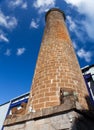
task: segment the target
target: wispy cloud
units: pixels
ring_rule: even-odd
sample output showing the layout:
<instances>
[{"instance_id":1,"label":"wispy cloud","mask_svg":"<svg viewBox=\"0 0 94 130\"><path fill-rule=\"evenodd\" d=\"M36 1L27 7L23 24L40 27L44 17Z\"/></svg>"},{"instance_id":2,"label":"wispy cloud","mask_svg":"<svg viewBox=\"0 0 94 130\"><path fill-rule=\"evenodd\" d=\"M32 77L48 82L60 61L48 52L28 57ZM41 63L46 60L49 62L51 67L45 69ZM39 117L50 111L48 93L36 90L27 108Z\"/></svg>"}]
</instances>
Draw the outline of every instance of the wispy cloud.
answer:
<instances>
[{"instance_id":1,"label":"wispy cloud","mask_svg":"<svg viewBox=\"0 0 94 130\"><path fill-rule=\"evenodd\" d=\"M34 28L37 29L39 27L38 22L39 21L35 21L33 18L30 25L30 28Z\"/></svg>"},{"instance_id":2,"label":"wispy cloud","mask_svg":"<svg viewBox=\"0 0 94 130\"><path fill-rule=\"evenodd\" d=\"M67 15L68 24L69 22L69 28L71 32L72 30L72 32L77 28L76 24L69 15L68 17Z\"/></svg>"},{"instance_id":3,"label":"wispy cloud","mask_svg":"<svg viewBox=\"0 0 94 130\"><path fill-rule=\"evenodd\" d=\"M74 7L77 7L75 9L81 14L85 15L85 20L81 20L80 22L85 28L85 30L90 38L94 40L94 5L93 7L94 3L94 0L63 0L66 2L69 4L70 4Z\"/></svg>"},{"instance_id":4,"label":"wispy cloud","mask_svg":"<svg viewBox=\"0 0 94 130\"><path fill-rule=\"evenodd\" d=\"M82 47L81 49L77 51L77 54L80 58L85 59L86 62L90 62L91 61L92 53L89 51L85 51Z\"/></svg>"},{"instance_id":5,"label":"wispy cloud","mask_svg":"<svg viewBox=\"0 0 94 130\"><path fill-rule=\"evenodd\" d=\"M26 2L22 4L21 8L23 9L27 9L27 3Z\"/></svg>"},{"instance_id":6,"label":"wispy cloud","mask_svg":"<svg viewBox=\"0 0 94 130\"><path fill-rule=\"evenodd\" d=\"M45 12L50 8L54 7L55 5L56 0L35 0L33 4L33 6L38 9L39 9L38 12L41 13Z\"/></svg>"},{"instance_id":7,"label":"wispy cloud","mask_svg":"<svg viewBox=\"0 0 94 130\"><path fill-rule=\"evenodd\" d=\"M7 49L5 53L4 54L4 55L9 56L11 55L11 49Z\"/></svg>"},{"instance_id":8,"label":"wispy cloud","mask_svg":"<svg viewBox=\"0 0 94 130\"><path fill-rule=\"evenodd\" d=\"M16 27L17 25L17 19L15 17L9 16L5 16L3 12L0 10L0 26L4 27L11 30L12 29Z\"/></svg>"},{"instance_id":9,"label":"wispy cloud","mask_svg":"<svg viewBox=\"0 0 94 130\"><path fill-rule=\"evenodd\" d=\"M84 37L84 30L82 26L77 20L73 20L72 17L68 15L66 18L67 18L67 20L68 26L70 31L75 34L77 38L79 38L80 41L84 42L86 40L82 37Z\"/></svg>"},{"instance_id":10,"label":"wispy cloud","mask_svg":"<svg viewBox=\"0 0 94 130\"><path fill-rule=\"evenodd\" d=\"M14 8L19 7L23 9L27 9L27 2L23 0L11 0L9 3L9 7Z\"/></svg>"},{"instance_id":11,"label":"wispy cloud","mask_svg":"<svg viewBox=\"0 0 94 130\"><path fill-rule=\"evenodd\" d=\"M17 51L16 55L19 56L23 54L26 50L25 48L18 48Z\"/></svg>"},{"instance_id":12,"label":"wispy cloud","mask_svg":"<svg viewBox=\"0 0 94 130\"><path fill-rule=\"evenodd\" d=\"M0 36L0 41L3 42L9 42L8 38L4 35L6 34L1 33Z\"/></svg>"},{"instance_id":13,"label":"wispy cloud","mask_svg":"<svg viewBox=\"0 0 94 130\"><path fill-rule=\"evenodd\" d=\"M72 42L74 49L78 49L77 43L74 41Z\"/></svg>"}]
</instances>

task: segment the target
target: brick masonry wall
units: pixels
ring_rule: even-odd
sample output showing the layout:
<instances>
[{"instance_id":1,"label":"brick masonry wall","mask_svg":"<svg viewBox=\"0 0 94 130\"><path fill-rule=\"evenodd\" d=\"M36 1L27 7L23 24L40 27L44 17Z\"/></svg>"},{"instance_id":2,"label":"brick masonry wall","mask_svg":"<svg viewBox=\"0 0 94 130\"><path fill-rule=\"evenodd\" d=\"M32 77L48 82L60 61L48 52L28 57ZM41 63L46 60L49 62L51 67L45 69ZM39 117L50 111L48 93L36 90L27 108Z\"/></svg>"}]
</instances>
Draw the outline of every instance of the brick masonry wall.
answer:
<instances>
[{"instance_id":1,"label":"brick masonry wall","mask_svg":"<svg viewBox=\"0 0 94 130\"><path fill-rule=\"evenodd\" d=\"M77 95L80 103L83 108L87 109L87 104L85 98L87 96L87 92L85 84L75 53L69 36L64 19L63 15L60 10L54 9L48 13L46 20L46 26L44 31L44 35L42 41L40 51L39 53L37 62L34 76L31 91L33 92L30 95L29 101L27 107L27 112L31 104L34 110L39 110L45 108L52 107L50 106L55 106L60 104L60 88L62 88L66 90L70 90L74 91ZM31 99L32 97L32 101Z\"/></svg>"}]
</instances>

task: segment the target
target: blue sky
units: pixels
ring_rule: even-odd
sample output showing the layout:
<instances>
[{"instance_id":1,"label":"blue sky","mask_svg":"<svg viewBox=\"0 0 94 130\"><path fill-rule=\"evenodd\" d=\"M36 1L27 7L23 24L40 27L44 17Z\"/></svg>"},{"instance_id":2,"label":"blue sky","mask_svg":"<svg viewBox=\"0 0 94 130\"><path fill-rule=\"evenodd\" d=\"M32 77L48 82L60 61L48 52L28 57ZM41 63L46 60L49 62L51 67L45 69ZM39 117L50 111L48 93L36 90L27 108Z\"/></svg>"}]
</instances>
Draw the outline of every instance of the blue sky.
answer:
<instances>
[{"instance_id":1,"label":"blue sky","mask_svg":"<svg viewBox=\"0 0 94 130\"><path fill-rule=\"evenodd\" d=\"M72 41L75 51L79 61L81 67L93 64L94 42L94 0L88 0L90 1L82 0L1 0L0 3L0 104L4 103L15 97L20 95L29 91L31 86L33 76L37 58L42 38L45 25L45 14L50 8L55 7L59 8L65 12L66 16L66 22Z\"/></svg>"}]
</instances>

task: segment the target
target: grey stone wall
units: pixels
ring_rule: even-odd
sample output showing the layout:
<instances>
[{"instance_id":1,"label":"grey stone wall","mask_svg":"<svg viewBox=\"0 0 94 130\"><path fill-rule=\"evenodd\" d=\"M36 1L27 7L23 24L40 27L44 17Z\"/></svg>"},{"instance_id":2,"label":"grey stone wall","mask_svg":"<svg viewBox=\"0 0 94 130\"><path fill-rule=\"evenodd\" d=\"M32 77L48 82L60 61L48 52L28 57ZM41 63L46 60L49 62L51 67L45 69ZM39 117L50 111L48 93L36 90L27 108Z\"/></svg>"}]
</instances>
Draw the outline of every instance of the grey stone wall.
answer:
<instances>
[{"instance_id":1,"label":"grey stone wall","mask_svg":"<svg viewBox=\"0 0 94 130\"><path fill-rule=\"evenodd\" d=\"M40 119L28 121L27 122L14 125L8 126L5 127L4 130L68 130L72 128L72 125L76 116L76 114L73 110L72 112L64 113L66 114L55 115L53 116Z\"/></svg>"},{"instance_id":2,"label":"grey stone wall","mask_svg":"<svg viewBox=\"0 0 94 130\"><path fill-rule=\"evenodd\" d=\"M5 125L4 130L94 130L94 120L92 119L88 119L88 117L85 117L81 114L79 114L73 110L72 111L66 112L62 114L59 114L47 117L48 116L44 117L40 118L41 119L36 119L24 122L20 123L22 122L12 125L6 126Z\"/></svg>"}]
</instances>

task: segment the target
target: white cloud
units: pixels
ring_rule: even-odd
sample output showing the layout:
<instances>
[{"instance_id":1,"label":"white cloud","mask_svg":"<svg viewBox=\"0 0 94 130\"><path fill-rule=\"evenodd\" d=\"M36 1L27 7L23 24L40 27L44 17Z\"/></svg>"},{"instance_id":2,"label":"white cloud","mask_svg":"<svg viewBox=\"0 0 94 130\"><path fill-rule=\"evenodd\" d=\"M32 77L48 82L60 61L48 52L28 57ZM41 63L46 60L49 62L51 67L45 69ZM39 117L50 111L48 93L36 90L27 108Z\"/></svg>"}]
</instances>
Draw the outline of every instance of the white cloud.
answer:
<instances>
[{"instance_id":1,"label":"white cloud","mask_svg":"<svg viewBox=\"0 0 94 130\"><path fill-rule=\"evenodd\" d=\"M25 48L18 48L17 51L16 55L19 56L23 54L26 50Z\"/></svg>"},{"instance_id":2,"label":"white cloud","mask_svg":"<svg viewBox=\"0 0 94 130\"><path fill-rule=\"evenodd\" d=\"M22 4L21 8L26 9L27 9L27 3L26 2Z\"/></svg>"},{"instance_id":3,"label":"white cloud","mask_svg":"<svg viewBox=\"0 0 94 130\"><path fill-rule=\"evenodd\" d=\"M92 16L94 13L94 8L93 4L94 6L94 1L92 0L86 1L88 0L63 0L69 4L71 4L76 7L77 7L77 9L80 13L87 14L87 16Z\"/></svg>"},{"instance_id":4,"label":"white cloud","mask_svg":"<svg viewBox=\"0 0 94 130\"><path fill-rule=\"evenodd\" d=\"M86 33L87 31L88 36L94 40L94 0L65 0L65 2L68 2L66 3L73 5L71 6L75 6L77 10L80 14L84 14L85 16L85 20L84 21L80 21L80 23L83 23L81 24L85 27Z\"/></svg>"},{"instance_id":5,"label":"white cloud","mask_svg":"<svg viewBox=\"0 0 94 130\"><path fill-rule=\"evenodd\" d=\"M17 25L17 21L15 17L7 17L7 28L12 29L16 27Z\"/></svg>"},{"instance_id":6,"label":"white cloud","mask_svg":"<svg viewBox=\"0 0 94 130\"><path fill-rule=\"evenodd\" d=\"M2 33L1 35L0 33L0 41L5 42L9 42L8 38Z\"/></svg>"},{"instance_id":7,"label":"white cloud","mask_svg":"<svg viewBox=\"0 0 94 130\"><path fill-rule=\"evenodd\" d=\"M71 4L75 6L79 6L80 4L83 0L63 0L65 1L69 4ZM84 1L85 1L86 0L84 0Z\"/></svg>"},{"instance_id":8,"label":"white cloud","mask_svg":"<svg viewBox=\"0 0 94 130\"><path fill-rule=\"evenodd\" d=\"M75 41L72 42L74 49L78 49L78 47Z\"/></svg>"},{"instance_id":9,"label":"white cloud","mask_svg":"<svg viewBox=\"0 0 94 130\"><path fill-rule=\"evenodd\" d=\"M9 16L5 16L1 10L0 12L0 26L4 27L8 29L12 29L16 27L17 25L17 19L15 17Z\"/></svg>"},{"instance_id":10,"label":"white cloud","mask_svg":"<svg viewBox=\"0 0 94 130\"><path fill-rule=\"evenodd\" d=\"M7 49L5 53L4 54L4 55L9 56L11 55L11 50L9 49Z\"/></svg>"},{"instance_id":11,"label":"white cloud","mask_svg":"<svg viewBox=\"0 0 94 130\"><path fill-rule=\"evenodd\" d=\"M34 28L37 29L39 27L38 22L39 21L35 21L33 18L30 25L30 28Z\"/></svg>"},{"instance_id":12,"label":"white cloud","mask_svg":"<svg viewBox=\"0 0 94 130\"><path fill-rule=\"evenodd\" d=\"M66 17L67 19L68 26L70 31L75 33L75 34L79 39L80 40L84 42L83 35L83 29L82 31L83 28L81 26L76 20L74 22L73 19L70 17L72 16L68 16Z\"/></svg>"},{"instance_id":13,"label":"white cloud","mask_svg":"<svg viewBox=\"0 0 94 130\"><path fill-rule=\"evenodd\" d=\"M67 15L68 24L69 22L69 28L71 32L72 30L72 32L77 28L76 24L69 15L68 17Z\"/></svg>"},{"instance_id":14,"label":"white cloud","mask_svg":"<svg viewBox=\"0 0 94 130\"><path fill-rule=\"evenodd\" d=\"M13 0L15 1L10 1L10 3L9 4L14 7L20 6L23 2L22 0Z\"/></svg>"},{"instance_id":15,"label":"white cloud","mask_svg":"<svg viewBox=\"0 0 94 130\"><path fill-rule=\"evenodd\" d=\"M89 51L85 51L82 47L81 49L77 51L77 54L80 58L85 59L86 62L90 62L91 61L92 53Z\"/></svg>"},{"instance_id":16,"label":"white cloud","mask_svg":"<svg viewBox=\"0 0 94 130\"><path fill-rule=\"evenodd\" d=\"M55 5L55 1L57 0L36 0L33 4L34 7L38 9L39 9L39 13L41 13L45 12L50 8L54 7Z\"/></svg>"},{"instance_id":17,"label":"white cloud","mask_svg":"<svg viewBox=\"0 0 94 130\"><path fill-rule=\"evenodd\" d=\"M27 9L27 2L23 0L11 0L9 3L9 7L14 8L19 7L25 9Z\"/></svg>"}]
</instances>

